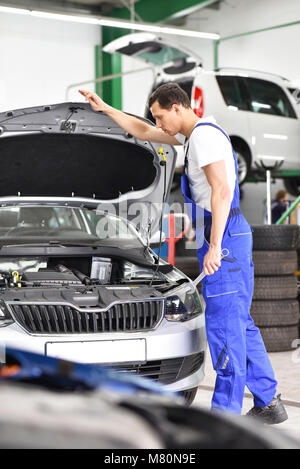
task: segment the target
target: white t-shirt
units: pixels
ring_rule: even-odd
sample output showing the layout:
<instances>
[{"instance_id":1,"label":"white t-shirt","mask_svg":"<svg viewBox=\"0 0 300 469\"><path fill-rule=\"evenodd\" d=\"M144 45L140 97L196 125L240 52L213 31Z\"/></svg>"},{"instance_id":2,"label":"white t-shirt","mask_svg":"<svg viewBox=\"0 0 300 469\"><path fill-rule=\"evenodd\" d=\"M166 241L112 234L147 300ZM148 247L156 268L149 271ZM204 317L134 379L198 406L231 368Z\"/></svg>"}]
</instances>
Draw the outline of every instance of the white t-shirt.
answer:
<instances>
[{"instance_id":1,"label":"white t-shirt","mask_svg":"<svg viewBox=\"0 0 300 469\"><path fill-rule=\"evenodd\" d=\"M184 146L185 153L189 144L187 174L191 192L192 199L202 207L211 212L211 187L206 178L206 176L202 167L217 161L224 160L226 167L226 176L231 193L231 201L232 201L236 180L235 167L231 144L221 131L211 126L200 126L193 130L189 139ZM216 121L213 116L199 119L198 123L207 122L217 125ZM184 144L185 140L185 135L178 133L174 136L180 143Z\"/></svg>"}]
</instances>

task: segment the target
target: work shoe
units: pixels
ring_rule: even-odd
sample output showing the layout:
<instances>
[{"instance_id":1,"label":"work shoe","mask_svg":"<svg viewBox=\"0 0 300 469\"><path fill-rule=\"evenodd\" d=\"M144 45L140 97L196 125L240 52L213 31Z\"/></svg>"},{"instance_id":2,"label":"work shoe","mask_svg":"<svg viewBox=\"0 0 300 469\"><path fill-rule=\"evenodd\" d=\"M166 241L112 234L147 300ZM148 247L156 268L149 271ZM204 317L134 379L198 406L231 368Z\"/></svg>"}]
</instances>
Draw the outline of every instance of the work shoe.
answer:
<instances>
[{"instance_id":1,"label":"work shoe","mask_svg":"<svg viewBox=\"0 0 300 469\"><path fill-rule=\"evenodd\" d=\"M281 400L281 393L276 398L275 396L268 406L261 407L257 407L255 406L245 415L260 419L264 423L269 425L278 424L283 422L288 419L287 413Z\"/></svg>"}]
</instances>

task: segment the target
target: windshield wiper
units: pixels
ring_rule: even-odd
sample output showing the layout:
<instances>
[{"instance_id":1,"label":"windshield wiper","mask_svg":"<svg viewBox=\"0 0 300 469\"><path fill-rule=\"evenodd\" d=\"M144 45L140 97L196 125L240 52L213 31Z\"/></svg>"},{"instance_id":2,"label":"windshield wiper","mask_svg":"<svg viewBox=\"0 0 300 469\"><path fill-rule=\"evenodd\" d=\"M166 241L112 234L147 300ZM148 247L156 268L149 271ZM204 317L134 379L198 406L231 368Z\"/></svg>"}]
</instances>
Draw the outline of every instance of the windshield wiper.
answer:
<instances>
[{"instance_id":1,"label":"windshield wiper","mask_svg":"<svg viewBox=\"0 0 300 469\"><path fill-rule=\"evenodd\" d=\"M8 244L2 245L1 244L0 249L6 247L98 247L97 245L89 243L79 243L52 241L48 241L50 242L42 243L28 243Z\"/></svg>"}]
</instances>

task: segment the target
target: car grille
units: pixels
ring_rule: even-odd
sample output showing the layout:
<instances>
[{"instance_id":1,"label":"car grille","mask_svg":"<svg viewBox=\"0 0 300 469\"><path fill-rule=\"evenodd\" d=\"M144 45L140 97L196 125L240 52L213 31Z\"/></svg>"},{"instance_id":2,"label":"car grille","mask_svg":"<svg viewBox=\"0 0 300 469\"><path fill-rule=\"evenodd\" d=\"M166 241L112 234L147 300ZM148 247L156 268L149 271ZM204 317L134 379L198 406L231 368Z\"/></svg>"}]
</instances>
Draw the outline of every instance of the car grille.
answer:
<instances>
[{"instance_id":1,"label":"car grille","mask_svg":"<svg viewBox=\"0 0 300 469\"><path fill-rule=\"evenodd\" d=\"M141 376L148 377L163 384L169 384L187 377L195 372L200 368L204 361L204 352L199 352L199 353L183 357L153 361L149 361L139 364L109 364L112 366L122 372L131 372Z\"/></svg>"},{"instance_id":2,"label":"car grille","mask_svg":"<svg viewBox=\"0 0 300 469\"><path fill-rule=\"evenodd\" d=\"M86 311L78 310L69 305L61 304L39 304L8 303L13 313L15 320L30 333L43 334L77 334L126 331L140 331L152 329L156 326L162 317L163 309L163 300L153 300L149 301L140 301L115 304L105 311Z\"/></svg>"}]
</instances>

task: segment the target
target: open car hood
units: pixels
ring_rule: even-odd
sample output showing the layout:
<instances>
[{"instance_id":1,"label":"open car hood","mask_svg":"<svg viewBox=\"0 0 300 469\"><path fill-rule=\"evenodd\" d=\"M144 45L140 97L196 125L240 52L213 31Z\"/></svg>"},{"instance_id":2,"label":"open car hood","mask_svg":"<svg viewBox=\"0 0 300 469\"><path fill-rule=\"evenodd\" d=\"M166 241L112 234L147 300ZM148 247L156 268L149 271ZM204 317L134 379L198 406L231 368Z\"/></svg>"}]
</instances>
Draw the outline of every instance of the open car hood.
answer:
<instances>
[{"instance_id":1,"label":"open car hood","mask_svg":"<svg viewBox=\"0 0 300 469\"><path fill-rule=\"evenodd\" d=\"M0 204L13 203L14 199L29 202L35 200L47 200L59 198L63 203L88 206L108 210L133 222L138 229L147 225L150 217L152 224L150 236L158 230L164 190L164 167L160 165L162 158L158 151L162 145L138 140L129 135L104 113L93 111L88 103L62 103L51 105L34 107L0 113L0 155L1 161L0 184ZM164 144L163 147L167 162L166 169L166 201L168 198L175 167L176 153L174 147Z\"/></svg>"}]
</instances>

